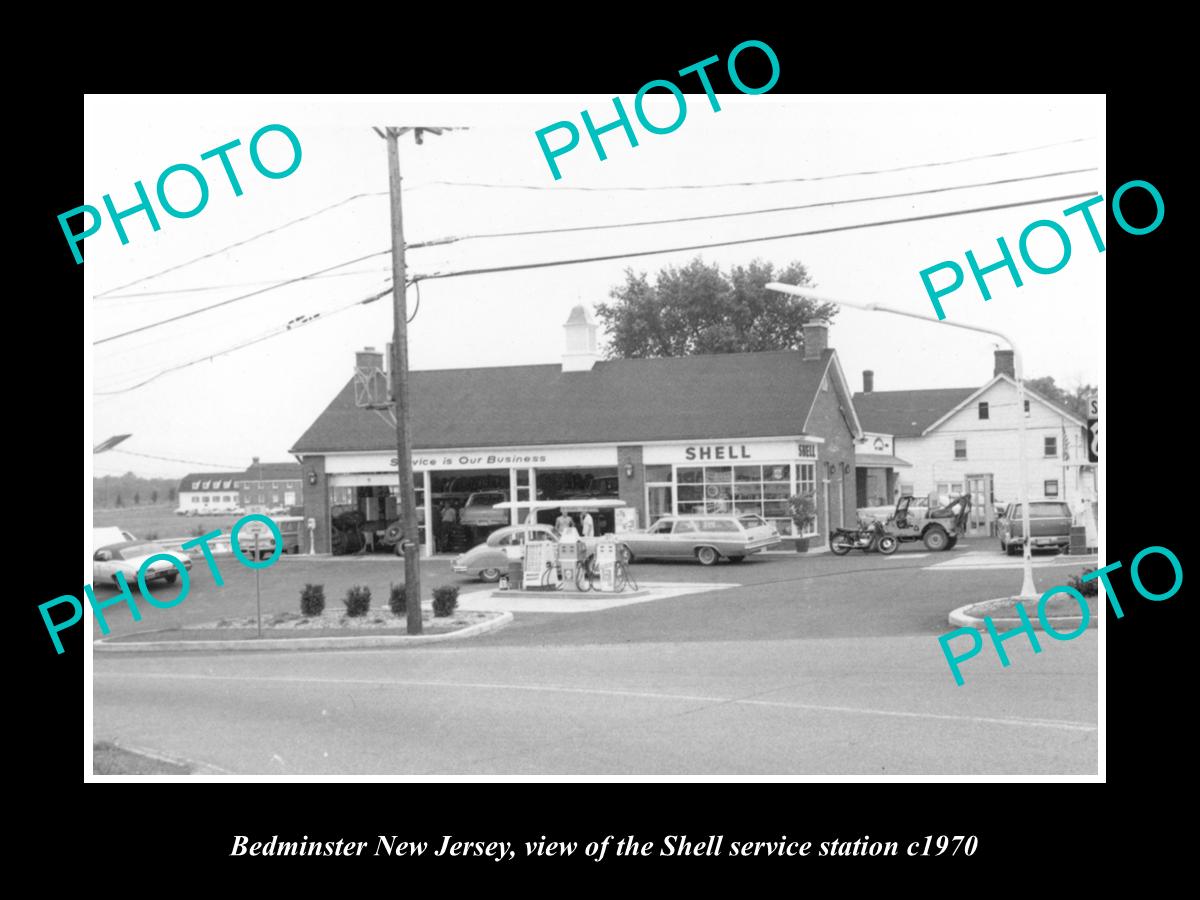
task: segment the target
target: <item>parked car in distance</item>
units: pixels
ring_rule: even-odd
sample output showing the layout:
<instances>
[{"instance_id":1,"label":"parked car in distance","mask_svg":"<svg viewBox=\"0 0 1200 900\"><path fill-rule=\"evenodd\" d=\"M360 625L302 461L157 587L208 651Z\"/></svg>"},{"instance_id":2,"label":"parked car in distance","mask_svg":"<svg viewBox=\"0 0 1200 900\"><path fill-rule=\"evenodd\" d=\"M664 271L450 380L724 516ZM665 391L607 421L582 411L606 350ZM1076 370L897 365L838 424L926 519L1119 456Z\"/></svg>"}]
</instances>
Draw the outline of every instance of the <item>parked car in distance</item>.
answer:
<instances>
[{"instance_id":1,"label":"parked car in distance","mask_svg":"<svg viewBox=\"0 0 1200 900\"><path fill-rule=\"evenodd\" d=\"M96 550L93 556L93 584L117 584L116 574L121 572L126 583L136 589L138 572L145 560L152 556L161 555L174 557L186 571L191 569L192 561L186 554L166 551L157 544L141 541L126 541L105 546ZM160 579L171 585L177 580L179 572L168 560L158 560L152 564L145 574L147 584Z\"/></svg>"},{"instance_id":2,"label":"parked car in distance","mask_svg":"<svg viewBox=\"0 0 1200 900\"><path fill-rule=\"evenodd\" d=\"M255 550L255 540L257 535L258 559L265 559L274 554L276 545L275 537L268 525L260 520L251 520L238 529L238 545L243 555L253 559ZM285 547L282 552L287 552Z\"/></svg>"},{"instance_id":3,"label":"parked car in distance","mask_svg":"<svg viewBox=\"0 0 1200 900\"><path fill-rule=\"evenodd\" d=\"M508 510L496 510L494 505L508 500L508 491L477 491L470 495L459 513L459 525L469 528L483 528L501 526L509 524L510 514Z\"/></svg>"},{"instance_id":4,"label":"parked car in distance","mask_svg":"<svg viewBox=\"0 0 1200 900\"><path fill-rule=\"evenodd\" d=\"M1070 530L1074 521L1069 505L1061 501L1035 501L1030 503L1029 513L1032 549L1054 548L1065 552L1070 547ZM1010 503L997 523L1001 549L1010 555L1023 552L1024 541L1021 503Z\"/></svg>"},{"instance_id":5,"label":"parked car in distance","mask_svg":"<svg viewBox=\"0 0 1200 900\"><path fill-rule=\"evenodd\" d=\"M746 556L782 543L775 526L754 515L673 515L660 518L650 528L621 533L620 538L620 551L626 562L647 558L697 559L702 565L713 565L721 558L740 563Z\"/></svg>"},{"instance_id":6,"label":"parked car in distance","mask_svg":"<svg viewBox=\"0 0 1200 900\"><path fill-rule=\"evenodd\" d=\"M500 528L489 536L487 540L455 558L452 564L452 571L458 574L474 575L484 581L493 583L498 582L502 574L507 570L508 562L506 547L525 543L527 531L534 540L558 541L557 532L550 526L530 524Z\"/></svg>"},{"instance_id":7,"label":"parked car in distance","mask_svg":"<svg viewBox=\"0 0 1200 900\"><path fill-rule=\"evenodd\" d=\"M139 539L129 532L114 526L106 527L93 527L93 550L112 544L138 541Z\"/></svg>"}]
</instances>

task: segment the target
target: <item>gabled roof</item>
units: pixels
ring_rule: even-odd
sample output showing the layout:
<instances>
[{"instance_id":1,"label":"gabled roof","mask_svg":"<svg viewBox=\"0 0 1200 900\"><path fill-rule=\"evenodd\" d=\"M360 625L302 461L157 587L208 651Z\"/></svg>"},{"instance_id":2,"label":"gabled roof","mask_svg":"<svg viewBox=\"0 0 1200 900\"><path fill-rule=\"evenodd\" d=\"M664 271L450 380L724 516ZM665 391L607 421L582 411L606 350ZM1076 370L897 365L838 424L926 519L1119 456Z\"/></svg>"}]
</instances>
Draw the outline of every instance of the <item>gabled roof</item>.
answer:
<instances>
[{"instance_id":1,"label":"gabled roof","mask_svg":"<svg viewBox=\"0 0 1200 900\"><path fill-rule=\"evenodd\" d=\"M653 359L600 360L590 371L564 372L559 364L503 367L414 371L410 373L411 421L413 449L462 448L779 436L800 434L834 352L827 349L818 360L805 360L801 351L724 354ZM395 450L395 429L381 414L356 406L352 378L290 450L294 453Z\"/></svg>"},{"instance_id":2,"label":"gabled roof","mask_svg":"<svg viewBox=\"0 0 1200 900\"><path fill-rule=\"evenodd\" d=\"M931 424L939 420L977 391L977 388L941 388L924 390L886 391L854 394L853 403L863 427L866 431L890 434L899 437L914 437L923 435Z\"/></svg>"},{"instance_id":3,"label":"gabled roof","mask_svg":"<svg viewBox=\"0 0 1200 900\"><path fill-rule=\"evenodd\" d=\"M927 426L922 434L926 434L940 426L946 420L987 392L996 384L1002 381L1016 388L1016 381L1005 374L1001 373L996 375L987 383L970 394L939 418ZM1076 414L1053 402L1025 386L1027 398L1038 402L1080 426L1086 425Z\"/></svg>"},{"instance_id":4,"label":"gabled roof","mask_svg":"<svg viewBox=\"0 0 1200 900\"><path fill-rule=\"evenodd\" d=\"M239 476L242 481L260 481L299 480L302 476L302 469L299 463L294 462L264 462L260 464L252 464Z\"/></svg>"},{"instance_id":5,"label":"gabled roof","mask_svg":"<svg viewBox=\"0 0 1200 900\"><path fill-rule=\"evenodd\" d=\"M233 485L241 481L244 473L240 472L203 472L199 473L189 473L181 479L178 490L182 492L191 492L207 490L234 490ZM228 482L228 486L223 486Z\"/></svg>"}]
</instances>

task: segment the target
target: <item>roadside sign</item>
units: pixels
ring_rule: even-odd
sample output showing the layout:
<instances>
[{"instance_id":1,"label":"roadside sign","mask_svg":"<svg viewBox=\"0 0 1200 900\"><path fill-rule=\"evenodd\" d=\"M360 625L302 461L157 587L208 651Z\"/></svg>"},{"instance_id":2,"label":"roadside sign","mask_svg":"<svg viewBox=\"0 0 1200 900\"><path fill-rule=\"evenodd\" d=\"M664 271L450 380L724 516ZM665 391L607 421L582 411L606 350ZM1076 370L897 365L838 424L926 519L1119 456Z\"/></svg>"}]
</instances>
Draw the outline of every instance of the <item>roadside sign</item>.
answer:
<instances>
[{"instance_id":1,"label":"roadside sign","mask_svg":"<svg viewBox=\"0 0 1200 900\"><path fill-rule=\"evenodd\" d=\"M1089 440L1088 447L1088 461L1093 463L1098 462L1099 448L1099 428L1098 405L1098 398L1094 398L1089 401L1088 436Z\"/></svg>"}]
</instances>

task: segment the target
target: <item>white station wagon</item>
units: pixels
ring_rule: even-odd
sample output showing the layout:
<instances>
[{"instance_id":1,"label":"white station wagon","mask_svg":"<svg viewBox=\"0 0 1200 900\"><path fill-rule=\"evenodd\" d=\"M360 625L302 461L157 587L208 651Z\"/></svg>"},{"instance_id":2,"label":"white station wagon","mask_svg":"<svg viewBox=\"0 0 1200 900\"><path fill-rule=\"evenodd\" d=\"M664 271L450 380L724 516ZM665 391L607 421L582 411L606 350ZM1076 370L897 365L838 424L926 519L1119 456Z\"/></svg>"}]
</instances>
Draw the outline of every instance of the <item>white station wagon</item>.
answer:
<instances>
[{"instance_id":1,"label":"white station wagon","mask_svg":"<svg viewBox=\"0 0 1200 900\"><path fill-rule=\"evenodd\" d=\"M696 559L703 565L713 565L723 557L734 563L742 561L746 556L782 543L774 525L755 515L671 515L659 519L649 529L622 533L618 537L626 562L648 558L675 558Z\"/></svg>"}]
</instances>

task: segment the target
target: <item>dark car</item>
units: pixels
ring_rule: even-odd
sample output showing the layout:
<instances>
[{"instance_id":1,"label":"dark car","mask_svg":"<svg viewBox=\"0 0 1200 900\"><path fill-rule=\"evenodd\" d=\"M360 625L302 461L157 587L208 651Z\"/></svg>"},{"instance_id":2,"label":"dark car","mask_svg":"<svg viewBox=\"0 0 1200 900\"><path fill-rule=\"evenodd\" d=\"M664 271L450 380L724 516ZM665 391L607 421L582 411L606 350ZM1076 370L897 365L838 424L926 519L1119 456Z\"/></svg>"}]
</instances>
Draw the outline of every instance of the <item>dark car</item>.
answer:
<instances>
[{"instance_id":1,"label":"dark car","mask_svg":"<svg viewBox=\"0 0 1200 900\"><path fill-rule=\"evenodd\" d=\"M1030 503L1029 515L1030 519L1031 545L1033 549L1051 548L1066 551L1070 544L1070 530L1073 524L1073 517L1068 503L1059 501L1035 501ZM998 523L998 529L1001 549L1010 555L1022 552L1024 537L1021 504L1012 502L1005 510Z\"/></svg>"}]
</instances>

